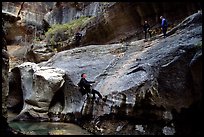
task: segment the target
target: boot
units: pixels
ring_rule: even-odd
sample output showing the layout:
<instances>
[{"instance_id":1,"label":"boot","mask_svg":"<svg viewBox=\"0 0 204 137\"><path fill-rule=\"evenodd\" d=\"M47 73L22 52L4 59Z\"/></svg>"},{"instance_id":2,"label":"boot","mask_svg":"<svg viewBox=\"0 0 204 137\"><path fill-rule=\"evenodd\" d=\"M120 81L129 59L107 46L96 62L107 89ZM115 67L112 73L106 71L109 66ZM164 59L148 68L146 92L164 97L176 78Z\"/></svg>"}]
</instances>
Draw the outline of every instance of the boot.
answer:
<instances>
[{"instance_id":1,"label":"boot","mask_svg":"<svg viewBox=\"0 0 204 137\"><path fill-rule=\"evenodd\" d=\"M101 99L105 102L107 101L107 96L106 96Z\"/></svg>"}]
</instances>

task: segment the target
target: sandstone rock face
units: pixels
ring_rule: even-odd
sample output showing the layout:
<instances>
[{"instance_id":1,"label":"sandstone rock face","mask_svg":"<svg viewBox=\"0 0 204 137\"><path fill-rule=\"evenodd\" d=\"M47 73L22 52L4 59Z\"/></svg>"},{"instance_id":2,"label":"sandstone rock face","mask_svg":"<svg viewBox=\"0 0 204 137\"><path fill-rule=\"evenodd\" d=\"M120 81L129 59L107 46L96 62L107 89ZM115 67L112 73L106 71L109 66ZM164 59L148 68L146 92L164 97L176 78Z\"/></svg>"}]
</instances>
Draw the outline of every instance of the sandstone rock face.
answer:
<instances>
[{"instance_id":1,"label":"sandstone rock face","mask_svg":"<svg viewBox=\"0 0 204 137\"><path fill-rule=\"evenodd\" d=\"M56 24L61 24L69 22L72 20L76 19L82 16L97 16L101 13L102 13L105 8L115 3L113 2L108 3L102 2L58 2L55 6L52 11L51 11L46 14L44 19L51 25Z\"/></svg>"},{"instance_id":2,"label":"sandstone rock face","mask_svg":"<svg viewBox=\"0 0 204 137\"><path fill-rule=\"evenodd\" d=\"M202 12L200 11L187 18L173 30L166 39L159 36L155 40L145 41L141 40L124 43L104 45L92 45L60 52L56 54L49 60L38 64L26 63L19 66L21 81L21 87L23 92L24 104L23 109L16 119L22 119L49 120L50 117L53 121L80 121L83 127L97 134L176 134L182 134L179 129L183 128L181 124L173 121L175 119L179 121L181 117L187 113L183 110L191 108L197 110L194 112L200 112L202 95L202 82L201 73L202 65L200 61L202 54ZM97 81L92 87L99 91L102 95L108 97L106 102L99 100L95 102L89 98L83 97L78 90L77 84L82 73L88 73L87 80L93 80ZM195 124L191 125L194 118L192 118L189 124L185 125L187 128L195 126L196 128L188 132L193 133L195 129L197 133L201 133ZM50 73L49 67L59 69L58 73ZM55 80L50 80L47 78L55 79L56 74L60 76ZM197 118L195 122L200 122ZM192 115L188 113L189 118Z\"/></svg>"},{"instance_id":3,"label":"sandstone rock face","mask_svg":"<svg viewBox=\"0 0 204 137\"><path fill-rule=\"evenodd\" d=\"M1 30L2 38L2 44L1 42L2 50L1 62L2 68L2 91L1 89L2 99L1 97L2 105L1 122L2 126L1 128L1 132L3 136L7 136L17 134L19 133L10 128L7 121L8 119L7 106L8 102L9 84L9 55L7 49L7 44L5 30L5 26L4 26L5 21L3 17L2 18Z\"/></svg>"},{"instance_id":4,"label":"sandstone rock face","mask_svg":"<svg viewBox=\"0 0 204 137\"><path fill-rule=\"evenodd\" d=\"M34 23L39 25L40 24L41 24L44 17L44 15L52 5L49 4L51 3L41 2L2 2L2 11L5 13L10 13L16 16L22 17L20 18L27 23Z\"/></svg>"},{"instance_id":5,"label":"sandstone rock face","mask_svg":"<svg viewBox=\"0 0 204 137\"><path fill-rule=\"evenodd\" d=\"M48 29L51 25L58 24L62 24L67 23L82 16L96 16L102 12L105 8L106 7L112 4L113 3L95 2L2 2L2 10L3 16L9 16L9 20L14 20L18 19L20 21L13 23L6 23L8 35L6 37L9 42L10 43L23 44L27 46L28 42L32 42L33 40L40 39L44 39L45 36L43 35ZM51 11L49 10L52 9Z\"/></svg>"},{"instance_id":6,"label":"sandstone rock face","mask_svg":"<svg viewBox=\"0 0 204 137\"><path fill-rule=\"evenodd\" d=\"M7 118L7 101L9 89L9 78L8 80L9 76L8 78L9 64L9 56L7 50L7 46L5 45L7 45L5 37L5 32L4 34L3 25L2 27L2 31L1 31L3 36L2 41L2 55L1 59L2 65L2 115L6 120Z\"/></svg>"},{"instance_id":7,"label":"sandstone rock face","mask_svg":"<svg viewBox=\"0 0 204 137\"><path fill-rule=\"evenodd\" d=\"M21 17L22 21L26 22L27 24L32 23L38 25L42 25L42 23L43 19L47 21L50 25L66 23L82 16L96 16L102 12L103 12L104 8L113 4L115 3L113 2L108 3L106 2L3 2L2 5L3 12L12 14L12 15ZM49 10L52 9L51 11Z\"/></svg>"},{"instance_id":8,"label":"sandstone rock face","mask_svg":"<svg viewBox=\"0 0 204 137\"><path fill-rule=\"evenodd\" d=\"M159 17L162 15L166 17L170 26L172 26L198 10L199 8L199 4L191 3L180 3L182 2L174 3L170 3L162 2L158 4L153 3L149 2L148 4L143 2L137 2L133 3L125 2L117 2L112 5L106 9L102 15L97 16L96 20L92 22L87 27L87 32L83 39L83 45L98 44L103 44L119 42L128 40L132 38L137 39L144 38L143 29L142 25L143 25L145 20L148 20L152 30L153 30L152 35L158 34L160 27L160 21Z\"/></svg>"},{"instance_id":9,"label":"sandstone rock face","mask_svg":"<svg viewBox=\"0 0 204 137\"><path fill-rule=\"evenodd\" d=\"M85 33L82 41L83 45L98 44L103 44L119 42L129 39L139 39L143 38L142 26L145 20L148 20L151 25L153 31L154 29L153 35L160 33L160 22L159 17L162 15L168 19L169 25L173 26L182 20L186 17L202 8L199 3L189 2L184 3L180 2L174 3L165 3L167 2L158 3L130 2L132 3L126 2L2 2L3 13L12 13L15 17L19 11L22 23L36 25L38 30L42 27L44 19L49 25L58 24L62 24L67 23L73 20L83 16L93 16L97 18L84 28Z\"/></svg>"}]
</instances>

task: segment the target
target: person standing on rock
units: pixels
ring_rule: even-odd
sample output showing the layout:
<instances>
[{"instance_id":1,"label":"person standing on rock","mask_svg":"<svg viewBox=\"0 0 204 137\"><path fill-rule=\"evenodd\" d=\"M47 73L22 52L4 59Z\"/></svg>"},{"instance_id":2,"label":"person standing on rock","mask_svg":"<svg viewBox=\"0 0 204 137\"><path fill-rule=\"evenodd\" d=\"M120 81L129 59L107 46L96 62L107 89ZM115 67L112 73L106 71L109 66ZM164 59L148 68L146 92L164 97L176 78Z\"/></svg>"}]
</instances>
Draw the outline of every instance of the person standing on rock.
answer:
<instances>
[{"instance_id":1,"label":"person standing on rock","mask_svg":"<svg viewBox=\"0 0 204 137\"><path fill-rule=\"evenodd\" d=\"M145 21L143 27L143 29L145 34L145 38L146 40L147 31L149 33L150 39L151 37L150 26L147 21Z\"/></svg>"},{"instance_id":2,"label":"person standing on rock","mask_svg":"<svg viewBox=\"0 0 204 137\"><path fill-rule=\"evenodd\" d=\"M81 35L80 31L77 31L76 35L75 33L75 43L77 48L80 44L81 39L82 37L82 33Z\"/></svg>"},{"instance_id":3,"label":"person standing on rock","mask_svg":"<svg viewBox=\"0 0 204 137\"><path fill-rule=\"evenodd\" d=\"M48 30L51 26L50 27L49 20L50 22L52 9L51 7L48 12L49 13L46 13L44 17L42 22L44 33L48 31Z\"/></svg>"},{"instance_id":4,"label":"person standing on rock","mask_svg":"<svg viewBox=\"0 0 204 137\"><path fill-rule=\"evenodd\" d=\"M167 33L166 35L168 25L167 22L167 20L162 16L160 16L161 21L162 19L161 24L162 30L164 38L167 37Z\"/></svg>"},{"instance_id":5,"label":"person standing on rock","mask_svg":"<svg viewBox=\"0 0 204 137\"><path fill-rule=\"evenodd\" d=\"M105 101L105 97L104 99L101 94L96 90L91 88L91 83L95 83L95 81L87 81L86 78L87 77L86 73L82 73L81 75L81 79L79 83L78 82L78 86L81 88L79 90L82 94L83 95L87 94L87 97L89 97L88 93L92 93L93 95L93 99L95 99L95 95L96 93L99 97L100 98L104 101Z\"/></svg>"}]
</instances>

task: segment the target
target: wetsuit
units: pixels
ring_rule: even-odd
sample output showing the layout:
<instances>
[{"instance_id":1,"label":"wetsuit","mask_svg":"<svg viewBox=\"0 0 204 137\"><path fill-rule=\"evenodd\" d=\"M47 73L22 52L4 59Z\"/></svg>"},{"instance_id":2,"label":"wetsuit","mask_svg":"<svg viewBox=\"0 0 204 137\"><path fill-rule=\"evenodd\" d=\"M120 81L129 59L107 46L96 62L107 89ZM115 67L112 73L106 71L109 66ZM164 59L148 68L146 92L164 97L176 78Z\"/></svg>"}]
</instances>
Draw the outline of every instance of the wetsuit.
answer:
<instances>
[{"instance_id":1,"label":"wetsuit","mask_svg":"<svg viewBox=\"0 0 204 137\"><path fill-rule=\"evenodd\" d=\"M149 34L151 39L151 36L150 27L148 23L145 23L143 27L145 34L145 40L146 38L147 31Z\"/></svg>"},{"instance_id":2,"label":"wetsuit","mask_svg":"<svg viewBox=\"0 0 204 137\"><path fill-rule=\"evenodd\" d=\"M96 82L92 81L88 81L84 78L81 78L80 83L79 81L78 86L80 87L79 91L83 94L82 95L88 94L86 95L89 96L88 93L92 93L93 94L93 98L95 98L95 94L97 94L102 100L102 95L96 90L95 89L91 89L91 85L89 84L94 83Z\"/></svg>"}]
</instances>

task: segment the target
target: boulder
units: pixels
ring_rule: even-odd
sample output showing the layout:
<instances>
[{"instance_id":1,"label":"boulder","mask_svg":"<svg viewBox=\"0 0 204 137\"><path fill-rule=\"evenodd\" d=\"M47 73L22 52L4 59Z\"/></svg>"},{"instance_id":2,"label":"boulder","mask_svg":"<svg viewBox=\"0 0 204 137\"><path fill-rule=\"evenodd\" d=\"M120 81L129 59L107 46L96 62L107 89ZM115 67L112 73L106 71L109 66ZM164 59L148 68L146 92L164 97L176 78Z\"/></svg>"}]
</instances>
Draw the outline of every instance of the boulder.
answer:
<instances>
[{"instance_id":1,"label":"boulder","mask_svg":"<svg viewBox=\"0 0 204 137\"><path fill-rule=\"evenodd\" d=\"M62 70L54 68L48 67L39 67L36 63L26 62L18 66L14 69L19 69L21 81L21 87L23 94L23 108L20 113L15 119L16 120L36 119L41 120L48 120L48 112L50 104L56 92L62 87L63 87L64 82L65 72Z\"/></svg>"},{"instance_id":2,"label":"boulder","mask_svg":"<svg viewBox=\"0 0 204 137\"><path fill-rule=\"evenodd\" d=\"M56 52L52 49L53 48L45 43L41 42L39 43L35 43L31 45L28 49L26 53L26 57L27 61L32 62L38 63L40 62L49 60L55 53Z\"/></svg>"}]
</instances>

